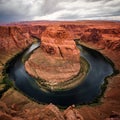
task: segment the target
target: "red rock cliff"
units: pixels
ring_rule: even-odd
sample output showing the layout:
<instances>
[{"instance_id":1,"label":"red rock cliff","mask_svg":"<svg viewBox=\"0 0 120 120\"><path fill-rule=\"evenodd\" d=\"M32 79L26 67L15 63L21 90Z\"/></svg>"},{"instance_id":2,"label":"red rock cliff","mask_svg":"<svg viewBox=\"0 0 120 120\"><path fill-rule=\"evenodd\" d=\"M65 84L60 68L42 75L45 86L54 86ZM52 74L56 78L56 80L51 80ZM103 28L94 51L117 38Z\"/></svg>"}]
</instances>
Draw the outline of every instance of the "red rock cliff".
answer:
<instances>
[{"instance_id":1,"label":"red rock cliff","mask_svg":"<svg viewBox=\"0 0 120 120\"><path fill-rule=\"evenodd\" d=\"M50 54L54 57L61 57L62 59L66 59L71 60L77 62L79 62L79 55L80 51L76 48L75 42L73 40L74 36L73 38L73 34L68 31L62 27L58 26L53 26L55 27L49 27L44 31L46 32L43 32L41 39L41 47L46 53Z\"/></svg>"},{"instance_id":2,"label":"red rock cliff","mask_svg":"<svg viewBox=\"0 0 120 120\"><path fill-rule=\"evenodd\" d=\"M25 64L26 69L28 72L30 74L38 78L41 78L49 82L50 82L51 85L54 84L60 83L70 79L77 75L80 69L80 52L77 48L74 41L72 36L70 32L69 32L63 28L58 26L50 27L48 27L43 33L41 39L41 48L37 49L31 56Z\"/></svg>"}]
</instances>

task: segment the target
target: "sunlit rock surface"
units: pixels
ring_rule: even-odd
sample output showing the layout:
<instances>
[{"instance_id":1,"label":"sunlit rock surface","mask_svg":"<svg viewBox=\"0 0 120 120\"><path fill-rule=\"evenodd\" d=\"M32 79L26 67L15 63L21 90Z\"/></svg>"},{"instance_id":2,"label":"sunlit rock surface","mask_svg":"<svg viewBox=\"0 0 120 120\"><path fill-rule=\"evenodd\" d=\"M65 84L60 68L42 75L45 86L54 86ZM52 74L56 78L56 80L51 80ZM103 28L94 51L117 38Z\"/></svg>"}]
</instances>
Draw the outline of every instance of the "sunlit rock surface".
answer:
<instances>
[{"instance_id":1,"label":"sunlit rock surface","mask_svg":"<svg viewBox=\"0 0 120 120\"><path fill-rule=\"evenodd\" d=\"M108 78L107 79L108 83L107 88L104 94L104 97L102 97L100 104L91 105L84 105L77 107L73 109L77 110L84 119L85 120L110 120L117 119L119 120L120 108L120 22L115 21L74 21L58 22L50 21L52 22L42 21L33 22L35 21L31 22L27 22L17 23L1 26L0 27L0 86L3 86L3 80L2 82L4 76L2 74L4 68L4 64L9 60L16 54L32 43L32 39L28 37L35 36L41 39L41 35L48 25L59 25L67 30L69 30L71 34L73 34L74 38L78 40L82 44L91 48L96 49L106 56L112 60L115 66L116 72L117 74ZM38 104L34 102L27 97L26 97L15 89L9 89L6 91L1 90L0 107L0 119L3 120L36 120L40 120L40 117L42 113L43 118L50 120L54 120L54 117L49 113L49 109L45 114L46 107L47 105ZM64 114L64 119L67 120L67 118L71 116L71 108L70 109L69 107L70 111L64 112L65 110L59 111ZM11 32L12 34L9 34L12 28L12 31L17 31L15 32ZM16 40L14 41L13 35L16 37ZM52 106L48 108L54 109L54 107ZM75 120L79 120L78 116ZM46 118L43 116L47 116L47 118ZM112 113L114 110L114 114Z\"/></svg>"},{"instance_id":2,"label":"sunlit rock surface","mask_svg":"<svg viewBox=\"0 0 120 120\"><path fill-rule=\"evenodd\" d=\"M48 27L43 33L41 39L41 43L40 48L35 51L26 62L25 65L25 67L28 73L33 76L37 78L40 78L48 82L52 85L69 80L70 79L77 75L80 69L80 52L76 46L75 42L74 42L72 34L65 29L61 27L57 26L50 26L52 27Z\"/></svg>"}]
</instances>

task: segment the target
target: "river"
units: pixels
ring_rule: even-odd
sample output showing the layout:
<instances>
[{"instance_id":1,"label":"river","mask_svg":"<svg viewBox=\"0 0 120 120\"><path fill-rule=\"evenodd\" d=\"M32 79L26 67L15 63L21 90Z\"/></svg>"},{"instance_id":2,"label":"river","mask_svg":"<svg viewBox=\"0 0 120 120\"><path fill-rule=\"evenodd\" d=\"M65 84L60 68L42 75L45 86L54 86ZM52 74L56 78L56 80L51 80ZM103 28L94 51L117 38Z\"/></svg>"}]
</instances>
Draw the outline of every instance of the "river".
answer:
<instances>
[{"instance_id":1,"label":"river","mask_svg":"<svg viewBox=\"0 0 120 120\"><path fill-rule=\"evenodd\" d=\"M31 45L31 46L20 55L14 58L9 64L9 66L6 71L7 71L8 74L11 81L12 80L14 83L15 87L19 90L24 94L29 97L40 103L51 103L62 106L68 106L73 104L77 105L82 104L87 104L93 102L96 98L100 96L102 92L102 88L101 87L104 83L105 78L113 73L113 69L112 66L106 58L100 53L92 49L79 45L78 46L78 47L81 51L81 56L88 61L88 62L90 66L89 71L83 82L76 87L69 90L63 91L46 92L41 89L36 82L37 81L33 78L25 71L24 62L22 62L23 57L28 57L36 48L40 47L40 43L38 42Z\"/></svg>"}]
</instances>

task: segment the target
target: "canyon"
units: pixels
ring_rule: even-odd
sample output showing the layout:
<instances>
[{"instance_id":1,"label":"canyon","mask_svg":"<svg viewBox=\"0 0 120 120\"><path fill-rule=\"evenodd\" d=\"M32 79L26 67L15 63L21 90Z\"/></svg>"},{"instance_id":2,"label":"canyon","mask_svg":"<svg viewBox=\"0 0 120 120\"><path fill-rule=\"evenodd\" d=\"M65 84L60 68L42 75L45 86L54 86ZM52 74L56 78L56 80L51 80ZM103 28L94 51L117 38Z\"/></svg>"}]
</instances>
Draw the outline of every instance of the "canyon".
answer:
<instances>
[{"instance_id":1,"label":"canyon","mask_svg":"<svg viewBox=\"0 0 120 120\"><path fill-rule=\"evenodd\" d=\"M41 120L55 120L53 119L62 120L101 120L120 119L120 78L120 64L119 60L120 56L120 22L114 21L72 21L58 21L60 22L54 21L37 21L35 22L33 21L31 22L12 23L10 24L0 25L0 91L1 95L0 102L0 119L13 120L34 120L32 119ZM107 78L107 82L108 82L106 90L99 103L90 105L81 105L77 106L73 105L64 110L61 110L56 106L52 104L47 105L39 104L31 100L25 96L19 91L12 87L8 87L4 81L5 79L5 69L6 65L13 57L21 52L31 45L32 43L36 42L36 38L41 40L42 49L38 48L30 58L26 62L27 69L29 66L29 60L37 56L40 51L42 55L52 60L48 62L57 62L54 60L63 60L64 57L66 61L70 60L74 61L75 65L74 69L75 71L73 75L77 74L80 68L79 59L79 52L77 49L73 40L74 39L77 43L96 50L100 52L107 57L113 62L115 71L114 75ZM58 33L54 38L59 39L55 44L56 41L49 38L52 38L51 32L55 32L54 28L48 26L56 26L55 29L59 28L59 30L65 31L69 31L69 33L63 33L67 36L65 38L61 37ZM70 54L70 56L66 57L68 54L64 48L65 45L70 48L74 48L75 52L75 57L74 54ZM55 48L59 46L59 47L62 52L63 57L62 58L61 54L58 49ZM56 52L54 53L53 49L50 49L50 44L54 48ZM68 69L67 68L59 74L64 74L66 69L68 73ZM59 40L63 38L63 41ZM70 67L70 64L67 65ZM55 63L54 66L55 68ZM56 82L56 77L55 80Z\"/></svg>"}]
</instances>

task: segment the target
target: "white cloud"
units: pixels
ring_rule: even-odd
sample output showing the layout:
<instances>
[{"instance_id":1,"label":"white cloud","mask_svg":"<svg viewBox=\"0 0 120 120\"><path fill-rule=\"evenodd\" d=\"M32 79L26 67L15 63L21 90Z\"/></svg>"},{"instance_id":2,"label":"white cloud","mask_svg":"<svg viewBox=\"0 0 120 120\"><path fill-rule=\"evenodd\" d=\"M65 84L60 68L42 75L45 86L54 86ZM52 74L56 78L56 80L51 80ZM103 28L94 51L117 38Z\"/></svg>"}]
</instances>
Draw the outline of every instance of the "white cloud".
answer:
<instances>
[{"instance_id":1,"label":"white cloud","mask_svg":"<svg viewBox=\"0 0 120 120\"><path fill-rule=\"evenodd\" d=\"M25 20L79 20L88 19L92 20L93 19L116 20L120 20L120 0L8 0L0 0L0 22L7 22Z\"/></svg>"}]
</instances>

